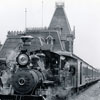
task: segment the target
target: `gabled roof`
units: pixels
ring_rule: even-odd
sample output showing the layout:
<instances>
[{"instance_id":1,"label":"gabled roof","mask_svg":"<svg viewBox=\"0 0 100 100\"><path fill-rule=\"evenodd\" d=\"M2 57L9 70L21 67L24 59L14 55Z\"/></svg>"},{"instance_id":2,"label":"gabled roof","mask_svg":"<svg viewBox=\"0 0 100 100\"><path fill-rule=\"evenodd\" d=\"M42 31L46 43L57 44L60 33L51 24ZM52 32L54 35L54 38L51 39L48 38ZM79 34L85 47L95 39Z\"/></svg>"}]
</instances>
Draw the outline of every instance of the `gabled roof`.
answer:
<instances>
[{"instance_id":1,"label":"gabled roof","mask_svg":"<svg viewBox=\"0 0 100 100\"><path fill-rule=\"evenodd\" d=\"M36 38L40 37L44 39L44 40L47 39L48 36L50 36L55 40L53 48L53 50L57 51L55 50L62 50L62 49L59 37L57 31L52 30L54 31L50 30L44 30L43 28L42 32L40 29L40 31L38 30L34 31L36 30L30 30L32 31L28 30L27 33L28 35L32 35L35 39ZM40 47L46 49L48 48L51 48L51 45L45 44L44 43L43 47ZM34 43L33 44L34 46ZM32 48L33 48L33 47L32 46Z\"/></svg>"},{"instance_id":2,"label":"gabled roof","mask_svg":"<svg viewBox=\"0 0 100 100\"><path fill-rule=\"evenodd\" d=\"M33 37L34 39L32 41L31 46L27 48L29 51L40 50L40 49L47 50L51 50L52 46L47 44L46 45L45 39L50 35L54 40L55 38L54 46L53 44L53 49L54 51L61 50L62 50L62 49L59 38L57 31L47 30L45 32L44 28L41 32L41 29L40 31L38 30L34 31L36 30L27 31L26 34L27 35L29 35ZM13 35L15 33L11 32L12 35L9 35L8 36L4 44L1 49L0 54L0 58L6 58L6 57L14 52L17 52L15 53L19 52L20 49L22 45L21 36L22 38L23 34L20 34L20 33L16 35ZM43 40L45 41L42 41Z\"/></svg>"},{"instance_id":3,"label":"gabled roof","mask_svg":"<svg viewBox=\"0 0 100 100\"><path fill-rule=\"evenodd\" d=\"M19 47L21 43L20 42L20 38L19 38L15 36L14 38L7 38L4 44L1 49L0 54L0 58L5 58L9 55L11 54L12 50L17 51L15 50L19 49Z\"/></svg>"},{"instance_id":4,"label":"gabled roof","mask_svg":"<svg viewBox=\"0 0 100 100\"><path fill-rule=\"evenodd\" d=\"M51 22L49 26L50 29L61 29L62 32L60 33L65 34L70 34L71 33L71 29L66 15L65 16L64 8L64 4L58 4L57 2L56 7L56 9L52 18Z\"/></svg>"},{"instance_id":5,"label":"gabled roof","mask_svg":"<svg viewBox=\"0 0 100 100\"><path fill-rule=\"evenodd\" d=\"M49 34L46 39L51 38L53 41L54 38Z\"/></svg>"}]
</instances>

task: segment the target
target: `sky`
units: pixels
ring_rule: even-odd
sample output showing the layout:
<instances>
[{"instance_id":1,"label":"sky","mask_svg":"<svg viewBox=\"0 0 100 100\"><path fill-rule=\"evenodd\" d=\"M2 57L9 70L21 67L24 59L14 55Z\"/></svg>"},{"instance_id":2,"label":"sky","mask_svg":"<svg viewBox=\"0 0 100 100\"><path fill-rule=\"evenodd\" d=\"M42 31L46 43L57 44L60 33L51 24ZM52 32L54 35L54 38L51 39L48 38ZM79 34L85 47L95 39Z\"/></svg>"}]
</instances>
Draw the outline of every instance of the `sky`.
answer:
<instances>
[{"instance_id":1,"label":"sky","mask_svg":"<svg viewBox=\"0 0 100 100\"><path fill-rule=\"evenodd\" d=\"M75 54L84 60L88 63L96 68L99 68L100 70L100 45L99 47L100 39L100 0L43 0L43 26L46 27L44 26L48 27L52 17L55 10L55 2L59 2L60 1L65 3L65 7L64 7L66 15L68 18L72 30L74 25L76 30L75 36L74 45L74 54ZM5 42L8 30L9 31L24 31L25 29L25 8L27 8L27 27L42 27L42 0L0 0L0 40L2 44Z\"/></svg>"}]
</instances>

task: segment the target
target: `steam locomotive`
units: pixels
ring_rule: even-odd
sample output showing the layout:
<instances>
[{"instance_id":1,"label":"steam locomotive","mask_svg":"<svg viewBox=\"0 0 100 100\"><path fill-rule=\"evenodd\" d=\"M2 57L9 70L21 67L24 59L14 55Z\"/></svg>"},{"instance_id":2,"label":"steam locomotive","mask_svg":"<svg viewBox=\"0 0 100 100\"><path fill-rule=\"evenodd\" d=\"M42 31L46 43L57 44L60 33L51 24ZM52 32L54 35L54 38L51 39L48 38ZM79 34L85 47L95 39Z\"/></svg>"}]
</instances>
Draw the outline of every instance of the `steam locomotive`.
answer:
<instances>
[{"instance_id":1,"label":"steam locomotive","mask_svg":"<svg viewBox=\"0 0 100 100\"><path fill-rule=\"evenodd\" d=\"M56 51L56 52L48 50L44 50L28 51L26 48L25 50L25 45L27 45L26 40L29 40L29 43L32 38L33 37L27 36L23 36L22 39L24 43L23 48L24 46L24 49L22 49L16 58L16 63L14 63L12 69L8 70L9 71L5 73L10 77L8 77L6 82L3 83L3 87L1 90L0 95L0 99L3 100L28 100L26 99L35 100L42 100L47 99L51 100L53 98L58 98L62 97L66 98L68 95L80 90L80 89L96 82L100 79L100 72L96 69L81 59L75 55L67 52L61 51Z\"/></svg>"}]
</instances>

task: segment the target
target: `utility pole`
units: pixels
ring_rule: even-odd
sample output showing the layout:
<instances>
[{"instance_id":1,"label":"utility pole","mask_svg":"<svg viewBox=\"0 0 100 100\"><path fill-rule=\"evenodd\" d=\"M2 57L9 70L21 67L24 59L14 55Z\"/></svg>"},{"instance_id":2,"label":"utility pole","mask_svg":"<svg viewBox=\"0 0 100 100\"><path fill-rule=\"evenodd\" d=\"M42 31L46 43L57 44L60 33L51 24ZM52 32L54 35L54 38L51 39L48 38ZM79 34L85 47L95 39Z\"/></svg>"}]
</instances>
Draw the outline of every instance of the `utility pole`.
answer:
<instances>
[{"instance_id":1,"label":"utility pole","mask_svg":"<svg viewBox=\"0 0 100 100\"><path fill-rule=\"evenodd\" d=\"M43 0L42 1L42 29L43 27L43 2L44 4Z\"/></svg>"},{"instance_id":2,"label":"utility pole","mask_svg":"<svg viewBox=\"0 0 100 100\"><path fill-rule=\"evenodd\" d=\"M25 8L25 31L27 27L27 8Z\"/></svg>"}]
</instances>

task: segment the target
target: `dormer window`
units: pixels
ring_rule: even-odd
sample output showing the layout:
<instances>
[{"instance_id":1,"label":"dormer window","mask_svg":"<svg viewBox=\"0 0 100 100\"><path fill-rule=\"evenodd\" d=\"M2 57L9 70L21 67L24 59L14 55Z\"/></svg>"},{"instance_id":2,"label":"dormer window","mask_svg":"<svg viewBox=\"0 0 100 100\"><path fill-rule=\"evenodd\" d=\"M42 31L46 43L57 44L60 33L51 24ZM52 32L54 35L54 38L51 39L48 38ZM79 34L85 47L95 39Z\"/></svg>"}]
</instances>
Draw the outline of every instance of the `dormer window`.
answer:
<instances>
[{"instance_id":1,"label":"dormer window","mask_svg":"<svg viewBox=\"0 0 100 100\"><path fill-rule=\"evenodd\" d=\"M49 44L53 45L54 43L53 42L54 38L50 35L46 38L46 43Z\"/></svg>"}]
</instances>

